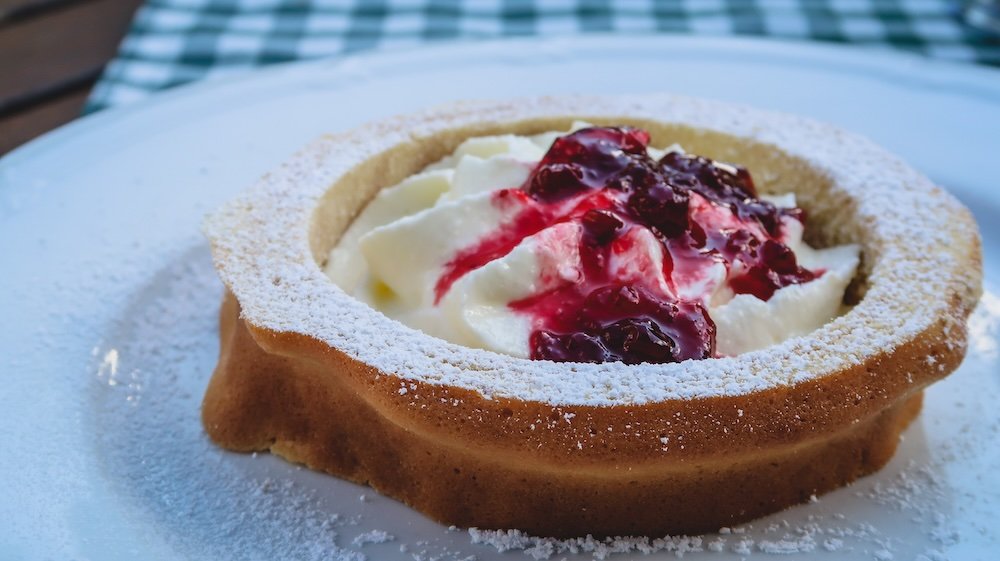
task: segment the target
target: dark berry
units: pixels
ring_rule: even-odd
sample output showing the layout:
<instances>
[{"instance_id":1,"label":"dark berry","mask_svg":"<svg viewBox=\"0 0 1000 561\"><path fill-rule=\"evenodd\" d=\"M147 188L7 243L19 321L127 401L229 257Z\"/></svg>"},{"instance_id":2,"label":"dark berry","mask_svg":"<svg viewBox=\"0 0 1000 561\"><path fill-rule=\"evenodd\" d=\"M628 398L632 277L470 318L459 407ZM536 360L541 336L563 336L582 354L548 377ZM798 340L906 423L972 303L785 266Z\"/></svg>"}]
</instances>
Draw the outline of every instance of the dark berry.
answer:
<instances>
[{"instance_id":1,"label":"dark berry","mask_svg":"<svg viewBox=\"0 0 1000 561\"><path fill-rule=\"evenodd\" d=\"M579 165L572 163L551 163L539 167L530 178L527 191L535 198L546 201L555 201L566 198L588 188L584 181L584 172Z\"/></svg>"},{"instance_id":2,"label":"dark berry","mask_svg":"<svg viewBox=\"0 0 1000 561\"><path fill-rule=\"evenodd\" d=\"M617 237L619 231L624 227L624 223L612 211L593 209L586 212L581 219L581 223L584 229L584 233L587 238L586 242L602 245L608 243Z\"/></svg>"},{"instance_id":3,"label":"dark berry","mask_svg":"<svg viewBox=\"0 0 1000 561\"><path fill-rule=\"evenodd\" d=\"M653 228L665 237L670 238L680 236L688 227L688 208L689 198L686 192L660 181L654 183L635 190L629 197L627 203L629 208L639 221Z\"/></svg>"},{"instance_id":4,"label":"dark berry","mask_svg":"<svg viewBox=\"0 0 1000 561\"><path fill-rule=\"evenodd\" d=\"M748 230L735 230L729 234L726 240L725 253L733 255L743 255L753 257L757 256L757 250L760 245L760 241Z\"/></svg>"},{"instance_id":5,"label":"dark berry","mask_svg":"<svg viewBox=\"0 0 1000 561\"><path fill-rule=\"evenodd\" d=\"M762 300L769 300L777 289L785 286L807 282L817 277L814 273L799 266L793 252L785 245L772 240L766 240L754 257L758 258L743 274L730 278L730 286L736 294L751 294Z\"/></svg>"},{"instance_id":6,"label":"dark berry","mask_svg":"<svg viewBox=\"0 0 1000 561\"><path fill-rule=\"evenodd\" d=\"M645 362L656 363L673 362L677 361L677 343L662 332L658 324L649 318L627 318L615 322L601 329L601 339L607 348L619 356L622 361L629 364L636 364Z\"/></svg>"},{"instance_id":7,"label":"dark berry","mask_svg":"<svg viewBox=\"0 0 1000 561\"><path fill-rule=\"evenodd\" d=\"M531 357L557 361L598 362L619 361L631 364L673 362L714 356L715 326L700 303L670 302L636 285L609 284L597 288L580 301L578 292L558 294L559 306L552 306L551 329L536 330L530 337ZM538 300L524 304L514 304L515 309L538 304ZM552 299L547 299L543 304L552 305ZM566 307L567 300L576 302Z\"/></svg>"},{"instance_id":8,"label":"dark berry","mask_svg":"<svg viewBox=\"0 0 1000 561\"><path fill-rule=\"evenodd\" d=\"M770 235L778 235L781 216L787 213L778 210L772 203L758 199L753 181L748 171L744 168L716 162L707 158L674 152L669 152L660 160L659 167L670 184L678 188L695 191L714 203L728 207L742 219L753 219L758 221Z\"/></svg>"},{"instance_id":9,"label":"dark berry","mask_svg":"<svg viewBox=\"0 0 1000 561\"><path fill-rule=\"evenodd\" d=\"M537 199L544 201L557 201L573 195L584 189L599 189L607 187L610 181L635 162L650 162L646 150L649 138L645 131L626 127L613 127L601 128L593 127L579 130L557 139L543 158L526 184L525 190Z\"/></svg>"},{"instance_id":10,"label":"dark berry","mask_svg":"<svg viewBox=\"0 0 1000 561\"><path fill-rule=\"evenodd\" d=\"M783 244L772 240L767 240L763 243L762 250L762 256L763 260L771 269L780 274L795 274L799 269L795 255L790 248Z\"/></svg>"},{"instance_id":11,"label":"dark berry","mask_svg":"<svg viewBox=\"0 0 1000 561\"><path fill-rule=\"evenodd\" d=\"M559 334L546 331L534 331L530 337L531 357L560 362L566 361L599 363L620 360L619 357L609 352L598 336L580 332Z\"/></svg>"}]
</instances>

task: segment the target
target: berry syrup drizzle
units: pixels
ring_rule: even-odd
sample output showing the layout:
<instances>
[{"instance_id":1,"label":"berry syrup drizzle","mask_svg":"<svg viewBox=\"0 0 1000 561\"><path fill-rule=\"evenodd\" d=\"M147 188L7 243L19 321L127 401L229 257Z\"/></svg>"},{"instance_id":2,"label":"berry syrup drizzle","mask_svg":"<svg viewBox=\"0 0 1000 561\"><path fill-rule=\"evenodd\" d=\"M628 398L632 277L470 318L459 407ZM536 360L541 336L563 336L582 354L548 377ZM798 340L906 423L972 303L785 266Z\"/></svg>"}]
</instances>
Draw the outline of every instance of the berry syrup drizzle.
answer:
<instances>
[{"instance_id":1,"label":"berry syrup drizzle","mask_svg":"<svg viewBox=\"0 0 1000 561\"><path fill-rule=\"evenodd\" d=\"M507 254L525 238L560 222L575 221L583 227L579 245L581 279L509 304L510 308L534 318L529 351L532 359L586 362L664 363L715 356L715 326L706 309L709 293L680 298L681 288L723 265L726 283L735 294L751 294L766 302L780 287L807 282L821 274L799 267L793 252L780 241L782 218L805 220L801 209L780 209L759 198L747 169L673 151L656 162L648 154L649 133L632 127L592 127L558 138L521 187L499 190L493 195L494 206L506 209L515 204L515 218L499 230L459 252L445 267L434 289L438 300L465 274ZM662 249L662 263L651 257L640 241L650 233ZM629 262L629 269L642 274L623 274L622 260Z\"/></svg>"}]
</instances>

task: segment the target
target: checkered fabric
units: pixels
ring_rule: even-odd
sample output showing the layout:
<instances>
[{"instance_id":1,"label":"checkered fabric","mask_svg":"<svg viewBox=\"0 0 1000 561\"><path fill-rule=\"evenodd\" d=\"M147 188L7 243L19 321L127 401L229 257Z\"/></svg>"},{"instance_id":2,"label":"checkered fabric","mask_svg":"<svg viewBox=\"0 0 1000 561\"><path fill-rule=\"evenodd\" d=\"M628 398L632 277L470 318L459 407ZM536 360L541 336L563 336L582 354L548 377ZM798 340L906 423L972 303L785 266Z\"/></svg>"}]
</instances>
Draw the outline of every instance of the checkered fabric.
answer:
<instances>
[{"instance_id":1,"label":"checkered fabric","mask_svg":"<svg viewBox=\"0 0 1000 561\"><path fill-rule=\"evenodd\" d=\"M1000 40L962 24L960 0L353 0L205 0L148 0L138 13L117 57L107 68L88 105L89 111L131 102L157 91L205 77L273 63L351 53L376 48L399 48L434 42L539 35L547 36L598 33L658 33L759 36L897 48L936 58L1000 66Z\"/></svg>"}]
</instances>

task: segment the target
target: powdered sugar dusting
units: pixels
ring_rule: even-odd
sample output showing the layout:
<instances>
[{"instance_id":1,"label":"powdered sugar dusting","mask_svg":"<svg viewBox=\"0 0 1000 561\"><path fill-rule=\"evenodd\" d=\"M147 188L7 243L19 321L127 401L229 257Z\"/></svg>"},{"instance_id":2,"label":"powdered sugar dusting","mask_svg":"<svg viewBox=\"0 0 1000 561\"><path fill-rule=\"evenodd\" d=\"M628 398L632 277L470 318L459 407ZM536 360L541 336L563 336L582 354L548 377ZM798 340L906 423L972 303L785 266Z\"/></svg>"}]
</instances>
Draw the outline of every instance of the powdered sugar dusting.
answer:
<instances>
[{"instance_id":1,"label":"powdered sugar dusting","mask_svg":"<svg viewBox=\"0 0 1000 561\"><path fill-rule=\"evenodd\" d=\"M656 554L669 554L678 558L697 553L705 554L730 552L742 555L760 554L782 556L849 551L856 551L855 547L845 546L845 537L865 547L864 553L892 556L889 543L878 530L868 524L850 524L835 520L821 522L813 521L816 517L810 517L810 522L794 525L786 521L756 528L753 524L736 528L722 528L716 535L696 536L670 536L659 538L637 537L596 539L591 536L564 540L534 537L515 530L497 531L486 531L473 528L468 531L472 543L489 545L501 552L520 550L527 556L537 560L550 559L562 554L582 555L602 560L618 554L640 553L645 555Z\"/></svg>"},{"instance_id":2,"label":"powdered sugar dusting","mask_svg":"<svg viewBox=\"0 0 1000 561\"><path fill-rule=\"evenodd\" d=\"M366 532L355 537L352 543L355 545L378 544L384 543L395 540L394 536L382 530L371 530L373 531Z\"/></svg>"},{"instance_id":3,"label":"powdered sugar dusting","mask_svg":"<svg viewBox=\"0 0 1000 561\"><path fill-rule=\"evenodd\" d=\"M912 559L938 560L952 558L949 552L981 537L1000 543L989 517L983 515L979 526L956 522L953 509L988 513L997 499L990 466L998 459L992 443L1000 436L1000 421L992 404L1000 397L988 380L996 365L993 355L972 349L967 366L935 388L937 397L927 401L931 414L909 432L897 459L881 473L805 505L750 524L700 536L560 540L485 530L461 532L435 525L401 505L355 485L293 466L268 455L246 455L223 452L206 441L198 420L198 400L216 356L217 328L214 309L220 289L203 249L174 253L169 267L152 277L121 312L122 321L93 344L93 435L98 435L97 456L119 483L115 490L137 506L135 521L150 520L177 550L197 558L286 558L327 560L488 561L504 549L503 559L603 559L639 555L651 558L751 558ZM972 474L959 480L951 475L958 466ZM577 418L560 416L554 423L577 422Z\"/></svg>"},{"instance_id":4,"label":"powdered sugar dusting","mask_svg":"<svg viewBox=\"0 0 1000 561\"><path fill-rule=\"evenodd\" d=\"M642 403L667 399L739 394L820 376L860 362L864 357L890 349L924 329L943 314L952 294L971 300L979 278L947 251L926 251L969 243L977 234L959 204L919 174L866 139L809 120L742 107L673 96L648 96L640 98L544 98L507 103L469 103L403 117L316 142L258 185L214 214L205 226L221 276L240 301L245 319L262 328L308 334L340 349L356 359L403 378L472 389L486 396L507 396L559 404ZM312 258L309 239L312 213L330 186L351 167L391 146L420 139L454 127L479 123L498 123L560 115L598 121L619 116L647 118L721 131L775 145L832 178L837 192L851 199L858 222L870 230L865 250L871 266L869 293L859 305L809 336L737 357L640 367L612 364L561 365L515 358L449 344L399 324L345 294L326 277ZM592 107L600 107L605 117L593 116Z\"/></svg>"}]
</instances>

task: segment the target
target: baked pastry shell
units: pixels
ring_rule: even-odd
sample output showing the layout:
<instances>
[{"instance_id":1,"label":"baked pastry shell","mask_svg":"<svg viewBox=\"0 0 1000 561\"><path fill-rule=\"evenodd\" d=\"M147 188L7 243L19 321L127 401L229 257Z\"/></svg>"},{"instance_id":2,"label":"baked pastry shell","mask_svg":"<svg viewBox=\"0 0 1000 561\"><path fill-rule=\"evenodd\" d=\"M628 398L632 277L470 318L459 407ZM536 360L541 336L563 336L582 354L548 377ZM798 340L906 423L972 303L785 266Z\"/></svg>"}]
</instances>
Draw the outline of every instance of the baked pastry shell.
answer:
<instances>
[{"instance_id":1,"label":"baked pastry shell","mask_svg":"<svg viewBox=\"0 0 1000 561\"><path fill-rule=\"evenodd\" d=\"M203 402L203 421L212 440L233 450L271 450L287 458L372 486L445 523L494 528L514 527L540 534L561 536L701 532L732 524L805 500L877 469L892 456L900 432L919 410L921 389L955 369L965 355L967 318L980 293L981 265L978 233L968 210L917 172L866 139L809 120L732 105L659 95L627 98L573 97L459 104L373 124L317 141L210 218L206 228L227 294L222 311L220 360ZM663 365L579 364L524 360L447 343L397 323L342 292L322 272L323 261L345 228L380 188L394 184L453 151L464 138L499 133L527 134L565 128L576 118L599 124L633 124L649 130L656 146L677 142L691 152L749 166L762 193L794 190L809 215L808 241L819 247L852 242L862 245L862 269L847 298L854 305L843 315L807 336L736 357Z\"/></svg>"}]
</instances>

